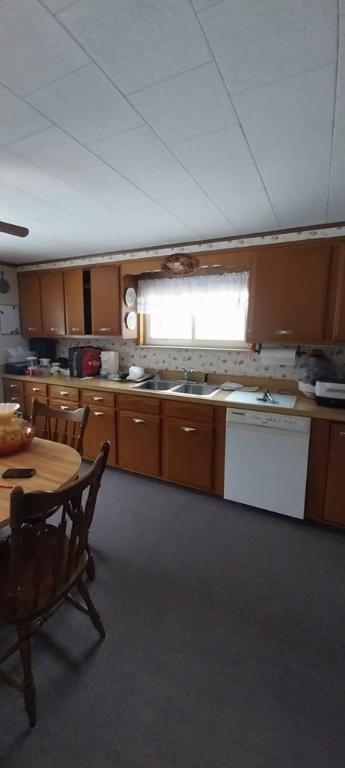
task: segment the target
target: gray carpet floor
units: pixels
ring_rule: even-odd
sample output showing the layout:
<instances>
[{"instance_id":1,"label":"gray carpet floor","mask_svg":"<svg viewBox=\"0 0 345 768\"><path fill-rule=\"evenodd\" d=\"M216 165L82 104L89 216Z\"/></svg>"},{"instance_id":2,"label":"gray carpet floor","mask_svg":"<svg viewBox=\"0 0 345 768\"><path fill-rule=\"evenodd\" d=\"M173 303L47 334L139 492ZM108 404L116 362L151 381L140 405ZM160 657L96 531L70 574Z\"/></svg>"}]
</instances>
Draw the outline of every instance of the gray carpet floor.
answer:
<instances>
[{"instance_id":1,"label":"gray carpet floor","mask_svg":"<svg viewBox=\"0 0 345 768\"><path fill-rule=\"evenodd\" d=\"M92 536L96 556L97 578L90 590L107 628L106 641L100 642L89 620L67 603L33 640L34 667L38 692L38 724L35 730L28 729L21 694L0 683L0 764L5 768L174 768L343 768L345 760L345 539L341 532L326 530L114 470L106 470L99 499ZM11 636L7 627L1 627L1 648Z\"/></svg>"}]
</instances>

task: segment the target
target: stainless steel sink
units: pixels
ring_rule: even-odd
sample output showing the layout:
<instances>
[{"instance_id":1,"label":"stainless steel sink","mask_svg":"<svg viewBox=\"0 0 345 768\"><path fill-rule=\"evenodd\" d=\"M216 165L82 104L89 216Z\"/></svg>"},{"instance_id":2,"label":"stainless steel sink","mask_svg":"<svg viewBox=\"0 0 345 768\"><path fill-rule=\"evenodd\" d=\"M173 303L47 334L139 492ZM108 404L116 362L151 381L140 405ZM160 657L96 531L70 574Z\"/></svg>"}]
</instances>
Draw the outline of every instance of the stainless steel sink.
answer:
<instances>
[{"instance_id":1,"label":"stainless steel sink","mask_svg":"<svg viewBox=\"0 0 345 768\"><path fill-rule=\"evenodd\" d=\"M144 381L134 385L132 388L136 389L152 391L166 391L171 390L178 385L176 381L151 380L150 380Z\"/></svg>"},{"instance_id":2,"label":"stainless steel sink","mask_svg":"<svg viewBox=\"0 0 345 768\"><path fill-rule=\"evenodd\" d=\"M205 397L209 397L213 395L217 390L218 392L218 387L202 383L187 382L183 382L174 388L174 393L178 393L187 395L191 395Z\"/></svg>"}]
</instances>

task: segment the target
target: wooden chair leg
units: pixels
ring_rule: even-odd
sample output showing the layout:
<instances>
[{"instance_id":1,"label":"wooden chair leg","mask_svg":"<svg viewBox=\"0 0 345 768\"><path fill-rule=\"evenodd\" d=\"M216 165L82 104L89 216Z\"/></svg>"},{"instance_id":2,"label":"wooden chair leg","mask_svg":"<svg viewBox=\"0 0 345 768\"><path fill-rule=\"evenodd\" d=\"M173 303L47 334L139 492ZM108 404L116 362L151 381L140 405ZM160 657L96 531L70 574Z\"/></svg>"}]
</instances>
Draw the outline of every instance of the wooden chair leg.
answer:
<instances>
[{"instance_id":1,"label":"wooden chair leg","mask_svg":"<svg viewBox=\"0 0 345 768\"><path fill-rule=\"evenodd\" d=\"M77 584L77 586L81 596L86 604L88 610L88 614L94 626L98 630L99 634L102 639L106 636L105 630L99 613L96 609L91 599L88 588L84 582L81 579Z\"/></svg>"},{"instance_id":2,"label":"wooden chair leg","mask_svg":"<svg viewBox=\"0 0 345 768\"><path fill-rule=\"evenodd\" d=\"M28 627L17 627L17 630L19 649L23 670L23 689L25 705L31 727L35 727L37 718L36 713L36 690L32 673L31 658L31 651L30 636L28 633Z\"/></svg>"},{"instance_id":3,"label":"wooden chair leg","mask_svg":"<svg viewBox=\"0 0 345 768\"><path fill-rule=\"evenodd\" d=\"M87 573L88 578L90 581L94 581L95 577L95 563L93 553L89 543L88 541L86 545L86 549L88 556L88 562L86 571Z\"/></svg>"}]
</instances>

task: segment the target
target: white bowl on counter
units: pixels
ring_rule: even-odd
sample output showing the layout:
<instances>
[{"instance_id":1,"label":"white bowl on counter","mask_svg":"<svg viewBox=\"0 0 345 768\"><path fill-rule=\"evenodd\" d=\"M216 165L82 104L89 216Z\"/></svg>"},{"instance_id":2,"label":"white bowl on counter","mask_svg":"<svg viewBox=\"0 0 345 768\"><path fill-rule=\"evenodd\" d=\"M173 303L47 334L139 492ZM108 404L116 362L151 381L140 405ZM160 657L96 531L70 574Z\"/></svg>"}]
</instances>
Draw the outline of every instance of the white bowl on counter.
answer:
<instances>
[{"instance_id":1,"label":"white bowl on counter","mask_svg":"<svg viewBox=\"0 0 345 768\"><path fill-rule=\"evenodd\" d=\"M309 398L315 398L315 385L313 385L309 383L301 381L298 381L298 388L301 393L305 396Z\"/></svg>"}]
</instances>

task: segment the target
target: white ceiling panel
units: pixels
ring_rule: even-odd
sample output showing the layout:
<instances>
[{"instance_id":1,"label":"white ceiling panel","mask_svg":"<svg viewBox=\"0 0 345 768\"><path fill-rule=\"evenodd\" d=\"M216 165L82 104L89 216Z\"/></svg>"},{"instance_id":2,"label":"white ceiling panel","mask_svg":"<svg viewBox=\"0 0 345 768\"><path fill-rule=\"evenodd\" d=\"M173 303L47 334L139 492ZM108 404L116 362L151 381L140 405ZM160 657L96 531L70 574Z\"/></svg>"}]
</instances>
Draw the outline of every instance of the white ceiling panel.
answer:
<instances>
[{"instance_id":1,"label":"white ceiling panel","mask_svg":"<svg viewBox=\"0 0 345 768\"><path fill-rule=\"evenodd\" d=\"M124 93L135 91L200 65L210 60L211 55L192 8L188 0L128 0L117 0L113 2L106 0L81 0L58 15L61 21L85 47L98 64L104 69Z\"/></svg>"},{"instance_id":2,"label":"white ceiling panel","mask_svg":"<svg viewBox=\"0 0 345 768\"><path fill-rule=\"evenodd\" d=\"M288 142L283 138L255 145L254 149L255 157L279 220L280 226L285 227L300 225L307 219L311 225L326 220L326 210L331 146L330 133L322 130L295 135L294 144L289 136Z\"/></svg>"},{"instance_id":3,"label":"white ceiling panel","mask_svg":"<svg viewBox=\"0 0 345 768\"><path fill-rule=\"evenodd\" d=\"M51 125L49 121L43 117L19 98L13 94L0 84L0 145L5 145L16 140L35 133Z\"/></svg>"},{"instance_id":4,"label":"white ceiling panel","mask_svg":"<svg viewBox=\"0 0 345 768\"><path fill-rule=\"evenodd\" d=\"M40 0L41 3L46 6L48 10L55 14L63 10L67 7L71 6L74 2L78 1L76 0Z\"/></svg>"},{"instance_id":5,"label":"white ceiling panel","mask_svg":"<svg viewBox=\"0 0 345 768\"><path fill-rule=\"evenodd\" d=\"M334 126L334 142L332 150L332 156L330 178L329 194L328 217L330 221L342 220L345 219L345 15L340 17L339 34L339 61L338 72L337 93ZM342 8L344 11L344 4Z\"/></svg>"},{"instance_id":6,"label":"white ceiling panel","mask_svg":"<svg viewBox=\"0 0 345 768\"><path fill-rule=\"evenodd\" d=\"M232 93L256 87L301 71L335 62L336 53L338 0L227 0L200 12L200 19L229 88Z\"/></svg>"},{"instance_id":7,"label":"white ceiling panel","mask_svg":"<svg viewBox=\"0 0 345 768\"><path fill-rule=\"evenodd\" d=\"M197 135L223 129L236 123L237 118L222 80L215 64L211 63L189 72L185 73L166 82L155 85L131 96L130 100L146 120L165 141L169 142L187 138Z\"/></svg>"},{"instance_id":8,"label":"white ceiling panel","mask_svg":"<svg viewBox=\"0 0 345 768\"><path fill-rule=\"evenodd\" d=\"M206 8L211 6L217 4L217 2L222 2L222 0L191 0L192 4L197 12L198 12L205 9Z\"/></svg>"},{"instance_id":9,"label":"white ceiling panel","mask_svg":"<svg viewBox=\"0 0 345 768\"><path fill-rule=\"evenodd\" d=\"M172 153L154 133L151 128L146 126L99 141L91 145L92 150L122 174L138 185L145 179L148 174L154 170L171 165L174 160Z\"/></svg>"},{"instance_id":10,"label":"white ceiling panel","mask_svg":"<svg viewBox=\"0 0 345 768\"><path fill-rule=\"evenodd\" d=\"M335 93L336 71L334 64L290 77L234 96L234 101L240 120L250 144L263 141L267 142L278 137L284 137L288 141L293 138L295 134L322 128L331 130L333 119Z\"/></svg>"},{"instance_id":11,"label":"white ceiling panel","mask_svg":"<svg viewBox=\"0 0 345 768\"><path fill-rule=\"evenodd\" d=\"M88 62L88 57L51 15L37 0L1 0L0 7L0 65L1 81L19 95L24 95L53 81L75 70Z\"/></svg>"},{"instance_id":12,"label":"white ceiling panel","mask_svg":"<svg viewBox=\"0 0 345 768\"><path fill-rule=\"evenodd\" d=\"M217 206L232 223L239 232L268 229L273 229L278 225L249 150L239 126L228 129L204 136L200 136L175 145L175 150L181 161Z\"/></svg>"},{"instance_id":13,"label":"white ceiling panel","mask_svg":"<svg viewBox=\"0 0 345 768\"><path fill-rule=\"evenodd\" d=\"M68 177L74 171L95 167L100 161L86 148L70 137L58 128L53 127L27 138L11 144L11 151L30 162L60 178Z\"/></svg>"},{"instance_id":14,"label":"white ceiling panel","mask_svg":"<svg viewBox=\"0 0 345 768\"><path fill-rule=\"evenodd\" d=\"M96 65L91 64L40 90L28 97L29 102L56 124L81 142L89 144L103 138L125 131L143 124L143 120L106 76L100 71Z\"/></svg>"}]
</instances>

